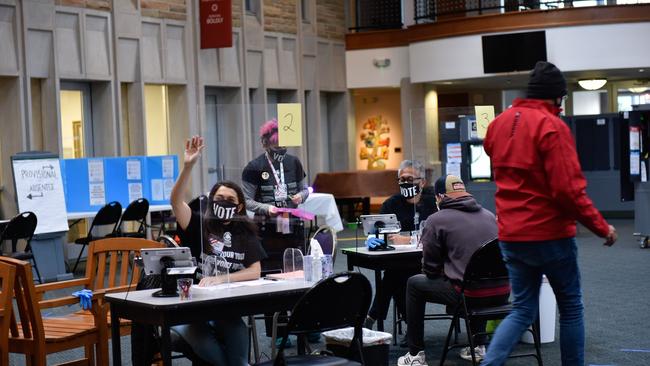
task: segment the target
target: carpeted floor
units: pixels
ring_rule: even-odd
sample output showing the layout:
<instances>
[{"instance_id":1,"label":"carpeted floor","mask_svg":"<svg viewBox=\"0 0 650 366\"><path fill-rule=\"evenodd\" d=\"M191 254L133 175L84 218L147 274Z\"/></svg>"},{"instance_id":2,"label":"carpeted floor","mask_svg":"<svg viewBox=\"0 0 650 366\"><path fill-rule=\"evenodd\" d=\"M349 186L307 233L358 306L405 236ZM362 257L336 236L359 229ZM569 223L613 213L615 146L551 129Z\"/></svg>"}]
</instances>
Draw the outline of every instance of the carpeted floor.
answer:
<instances>
[{"instance_id":1,"label":"carpeted floor","mask_svg":"<svg viewBox=\"0 0 650 366\"><path fill-rule=\"evenodd\" d=\"M633 220L612 220L612 224L616 226L620 236L617 244L610 248L602 246L603 240L594 236L585 229L581 227L578 237L585 306L586 340L586 365L591 366L650 366L650 270L650 249L640 249L637 240L633 235ZM428 321L425 325L426 354L429 365L437 365L448 326L448 321ZM559 330L557 326L555 342L543 345L542 352L545 366L560 365ZM53 364L81 357L81 349L48 356L48 363ZM258 321L259 338L264 360L270 353L270 341L263 333L263 322ZM339 248L355 246L353 229L339 233ZM130 346L128 337L122 337L123 365L130 365ZM390 365L396 365L397 358L405 353L407 349L390 345ZM469 361L461 360L454 351L448 358L446 365L471 365ZM340 254L335 265L335 271L346 271L346 257ZM507 365L535 365L534 359L511 360ZM25 365L24 357L11 355L10 365ZM186 359L174 360L174 365L191 365ZM372 282L374 277L371 271L361 270ZM390 315L385 327L392 330L392 320ZM326 347L322 342L311 346L315 349ZM529 350L531 346L519 345L520 349ZM62 311L73 311L77 309L71 307ZM295 347L288 352L295 353Z\"/></svg>"}]
</instances>

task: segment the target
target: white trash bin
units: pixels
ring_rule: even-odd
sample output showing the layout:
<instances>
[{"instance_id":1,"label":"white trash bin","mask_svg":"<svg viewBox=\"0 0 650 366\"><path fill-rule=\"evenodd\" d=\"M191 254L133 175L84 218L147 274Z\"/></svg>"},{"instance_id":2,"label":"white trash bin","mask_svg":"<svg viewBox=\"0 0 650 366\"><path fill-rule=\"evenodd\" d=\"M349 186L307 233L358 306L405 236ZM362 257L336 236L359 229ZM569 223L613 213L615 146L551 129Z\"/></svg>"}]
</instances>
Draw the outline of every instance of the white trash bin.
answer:
<instances>
[{"instance_id":1,"label":"white trash bin","mask_svg":"<svg viewBox=\"0 0 650 366\"><path fill-rule=\"evenodd\" d=\"M546 276L543 276L543 278L540 290L539 301L540 327L540 339L541 343L549 343L554 342L557 307L555 296ZM534 343L531 332L527 331L522 335L521 341L525 343L532 344Z\"/></svg>"}]
</instances>

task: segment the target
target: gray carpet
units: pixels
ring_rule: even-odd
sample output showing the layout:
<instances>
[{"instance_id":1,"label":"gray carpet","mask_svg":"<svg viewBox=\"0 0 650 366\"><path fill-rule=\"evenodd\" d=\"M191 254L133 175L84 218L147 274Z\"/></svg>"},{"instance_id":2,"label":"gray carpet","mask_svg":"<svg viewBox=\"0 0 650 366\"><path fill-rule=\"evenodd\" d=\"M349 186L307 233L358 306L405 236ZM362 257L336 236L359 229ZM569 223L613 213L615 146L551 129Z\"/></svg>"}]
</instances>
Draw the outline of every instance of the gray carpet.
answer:
<instances>
[{"instance_id":1,"label":"gray carpet","mask_svg":"<svg viewBox=\"0 0 650 366\"><path fill-rule=\"evenodd\" d=\"M650 301L648 280L650 276L650 249L640 249L637 240L633 236L633 220L615 220L610 223L616 226L620 236L617 244L610 248L602 246L603 240L594 236L585 229L581 227L578 237L585 306L586 336L586 364L593 366L650 366ZM437 365L448 326L448 321L428 321L425 325L426 354L429 365ZM542 353L545 366L560 365L559 329L557 326L555 342L542 345ZM54 364L79 357L82 353L80 349L48 356L48 364ZM270 353L270 343L263 333L263 322L258 321L259 338L264 360ZM129 365L130 353L129 337L122 337L123 365ZM398 357L406 353L406 348L390 346L390 365L395 365ZM455 351L448 356L447 365L471 365L466 361L460 359ZM511 360L507 365L535 365L534 358ZM347 269L345 255L338 255L335 271L343 271ZM10 365L25 365L24 357L11 355ZM354 231L348 230L339 234L339 238L354 238ZM354 246L354 241L341 241L338 248ZM187 360L174 360L174 365L191 365ZM374 277L371 271L361 270L372 282ZM532 346L520 345L518 350L529 351ZM387 329L392 329L391 315L385 325ZM315 350L326 346L322 343L311 345ZM73 312L77 307L71 307L61 312ZM441 307L427 309L440 312ZM295 347L288 350L295 354Z\"/></svg>"}]
</instances>

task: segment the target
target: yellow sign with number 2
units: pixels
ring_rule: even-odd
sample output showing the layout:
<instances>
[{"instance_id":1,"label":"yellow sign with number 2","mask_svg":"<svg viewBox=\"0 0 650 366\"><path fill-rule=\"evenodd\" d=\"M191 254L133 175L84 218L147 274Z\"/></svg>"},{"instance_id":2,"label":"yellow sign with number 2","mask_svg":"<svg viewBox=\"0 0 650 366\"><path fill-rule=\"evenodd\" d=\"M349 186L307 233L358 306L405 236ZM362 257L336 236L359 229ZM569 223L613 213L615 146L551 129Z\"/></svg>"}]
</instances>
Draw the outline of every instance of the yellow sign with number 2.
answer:
<instances>
[{"instance_id":1,"label":"yellow sign with number 2","mask_svg":"<svg viewBox=\"0 0 650 366\"><path fill-rule=\"evenodd\" d=\"M477 132L478 138L483 139L485 138L489 124L494 120L495 116L494 106L475 106L475 111L477 127Z\"/></svg>"},{"instance_id":2,"label":"yellow sign with number 2","mask_svg":"<svg viewBox=\"0 0 650 366\"><path fill-rule=\"evenodd\" d=\"M301 103L279 103L277 106L277 110L278 120L279 146L302 146L302 118Z\"/></svg>"}]
</instances>

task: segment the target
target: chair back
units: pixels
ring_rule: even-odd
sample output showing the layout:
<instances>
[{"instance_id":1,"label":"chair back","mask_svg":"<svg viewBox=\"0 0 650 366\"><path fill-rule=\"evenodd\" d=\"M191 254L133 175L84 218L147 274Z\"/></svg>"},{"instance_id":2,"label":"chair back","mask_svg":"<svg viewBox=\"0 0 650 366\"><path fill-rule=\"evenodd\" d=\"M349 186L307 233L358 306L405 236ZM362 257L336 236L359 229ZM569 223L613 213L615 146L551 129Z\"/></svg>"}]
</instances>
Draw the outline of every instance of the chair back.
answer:
<instances>
[{"instance_id":1,"label":"chair back","mask_svg":"<svg viewBox=\"0 0 650 366\"><path fill-rule=\"evenodd\" d=\"M509 275L500 251L498 239L495 238L483 244L472 256L465 270L464 275L463 282L461 286L461 293L464 299L468 300L467 305L472 306L494 306L507 303L510 291Z\"/></svg>"},{"instance_id":2,"label":"chair back","mask_svg":"<svg viewBox=\"0 0 650 366\"><path fill-rule=\"evenodd\" d=\"M11 265L15 269L14 286L13 290L16 307L16 311L12 312L10 323L10 328L9 337L12 339L20 339L21 342L28 343L33 354L45 354L45 339L43 321L38 300L39 298L35 290L31 264L27 262L12 258L6 257L0 257L0 263Z\"/></svg>"},{"instance_id":3,"label":"chair back","mask_svg":"<svg viewBox=\"0 0 650 366\"><path fill-rule=\"evenodd\" d=\"M139 257L141 249L150 248L164 248L165 244L149 240L138 238L117 237L97 240L90 243L89 247L86 271L86 276L89 280L89 288L94 291L101 289L106 289L119 287L126 290L129 286L137 284L139 280L141 272L140 267L133 263L135 257ZM108 268L108 277L106 275Z\"/></svg>"},{"instance_id":4,"label":"chair back","mask_svg":"<svg viewBox=\"0 0 650 366\"><path fill-rule=\"evenodd\" d=\"M361 358L362 330L363 324L370 306L372 291L370 283L364 275L354 272L344 272L332 276L318 282L300 298L292 310L274 365L284 365L284 351L288 334L304 334L349 327L354 327L354 334L350 349L350 355L358 354Z\"/></svg>"},{"instance_id":5,"label":"chair back","mask_svg":"<svg viewBox=\"0 0 650 366\"><path fill-rule=\"evenodd\" d=\"M116 201L113 201L108 203L99 210L96 215L93 219L89 231L89 237L92 231L95 226L114 225L112 232L114 232L117 225L120 219L122 212L122 208L120 203Z\"/></svg>"},{"instance_id":6,"label":"chair back","mask_svg":"<svg viewBox=\"0 0 650 366\"><path fill-rule=\"evenodd\" d=\"M0 263L0 344L0 365L9 365L9 351L8 344L9 332L12 316L13 306L12 302L15 277L15 268L11 265L4 263Z\"/></svg>"},{"instance_id":7,"label":"chair back","mask_svg":"<svg viewBox=\"0 0 650 366\"><path fill-rule=\"evenodd\" d=\"M132 201L127 207L121 215L118 225L116 227L118 231L121 231L123 223L127 221L135 221L139 223L138 233L144 233L144 225L149 209L149 202L144 198L139 198L139 199Z\"/></svg>"},{"instance_id":8,"label":"chair back","mask_svg":"<svg viewBox=\"0 0 650 366\"><path fill-rule=\"evenodd\" d=\"M317 230L312 237L312 239L317 241L320 245L323 251L323 254L332 255L333 261L335 260L336 254L337 238L336 233L330 226L324 225ZM310 253L310 250L307 251Z\"/></svg>"},{"instance_id":9,"label":"chair back","mask_svg":"<svg viewBox=\"0 0 650 366\"><path fill-rule=\"evenodd\" d=\"M32 211L26 211L17 215L11 219L0 236L0 243L6 240L10 240L12 243L12 253L17 252L17 244L19 239L23 239L26 240L26 246L25 251L31 250L30 243L37 225L37 217Z\"/></svg>"}]
</instances>

